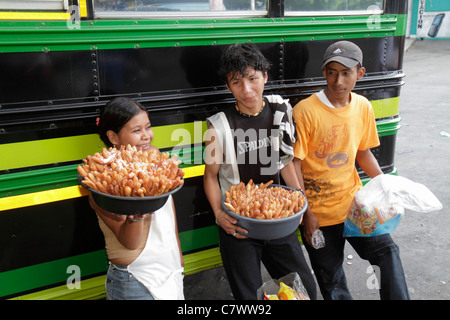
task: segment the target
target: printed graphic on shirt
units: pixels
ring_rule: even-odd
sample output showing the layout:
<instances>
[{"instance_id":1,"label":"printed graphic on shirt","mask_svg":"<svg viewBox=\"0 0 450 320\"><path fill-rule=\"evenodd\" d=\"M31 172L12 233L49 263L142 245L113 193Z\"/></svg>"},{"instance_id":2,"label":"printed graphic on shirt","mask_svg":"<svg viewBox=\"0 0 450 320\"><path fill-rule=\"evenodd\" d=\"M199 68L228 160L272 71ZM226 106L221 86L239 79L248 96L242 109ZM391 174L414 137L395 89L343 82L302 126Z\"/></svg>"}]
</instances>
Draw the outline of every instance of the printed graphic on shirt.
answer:
<instances>
[{"instance_id":1,"label":"printed graphic on shirt","mask_svg":"<svg viewBox=\"0 0 450 320\"><path fill-rule=\"evenodd\" d=\"M266 137L264 138L259 140L247 141L238 141L237 146L238 144L238 154L240 155L249 152L255 151L261 148L271 147L271 141L270 137Z\"/></svg>"},{"instance_id":2,"label":"printed graphic on shirt","mask_svg":"<svg viewBox=\"0 0 450 320\"><path fill-rule=\"evenodd\" d=\"M266 129L262 129L256 130L252 128L245 131L241 129L231 130L236 143L236 158L238 165L243 166L244 171L250 171L254 169L247 166L257 164L261 169L261 175L273 175L277 173L279 169L278 167L279 151L273 144L273 137L277 137L279 130L271 129L270 131Z\"/></svg>"},{"instance_id":3,"label":"printed graphic on shirt","mask_svg":"<svg viewBox=\"0 0 450 320\"><path fill-rule=\"evenodd\" d=\"M344 152L340 153L341 152L336 152L328 155L327 162L328 167L333 168L335 168L343 166L348 163L348 159L349 159L348 153Z\"/></svg>"},{"instance_id":4,"label":"printed graphic on shirt","mask_svg":"<svg viewBox=\"0 0 450 320\"><path fill-rule=\"evenodd\" d=\"M344 165L348 163L348 154L344 152L335 152L342 144L345 140L346 132L346 124L342 124L340 125L335 125L328 129L326 135L322 139L319 144L318 149L314 153L317 158L322 159L327 159L327 163L328 167L332 168L336 168Z\"/></svg>"},{"instance_id":5,"label":"printed graphic on shirt","mask_svg":"<svg viewBox=\"0 0 450 320\"><path fill-rule=\"evenodd\" d=\"M326 200L334 196L333 186L330 180L319 179L315 179L311 177L308 173L304 173L304 178L305 192L308 199L310 205L313 210L315 202L319 205L323 205Z\"/></svg>"}]
</instances>

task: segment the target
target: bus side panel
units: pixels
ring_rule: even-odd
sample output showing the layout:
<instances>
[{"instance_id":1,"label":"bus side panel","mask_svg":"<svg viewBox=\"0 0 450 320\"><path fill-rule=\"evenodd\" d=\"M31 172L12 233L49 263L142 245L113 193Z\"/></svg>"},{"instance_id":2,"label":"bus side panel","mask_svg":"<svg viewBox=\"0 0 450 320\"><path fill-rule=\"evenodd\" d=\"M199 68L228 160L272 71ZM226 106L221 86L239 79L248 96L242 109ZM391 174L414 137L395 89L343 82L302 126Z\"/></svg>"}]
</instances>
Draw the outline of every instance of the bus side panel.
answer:
<instances>
[{"instance_id":1,"label":"bus side panel","mask_svg":"<svg viewBox=\"0 0 450 320\"><path fill-rule=\"evenodd\" d=\"M93 95L95 88L94 84L93 71L95 67L90 51L71 51L67 52L44 52L22 53L0 53L0 70L2 70L0 81L2 94L0 99L2 103L27 102L40 101L40 103L62 99L82 98Z\"/></svg>"},{"instance_id":2,"label":"bus side panel","mask_svg":"<svg viewBox=\"0 0 450 320\"><path fill-rule=\"evenodd\" d=\"M87 202L87 197L82 197L61 201L57 201L39 205L23 207L11 210L1 211L0 216L0 241L2 245L0 259L0 272L11 270L79 254L104 249L104 240L98 225L96 216Z\"/></svg>"}]
</instances>

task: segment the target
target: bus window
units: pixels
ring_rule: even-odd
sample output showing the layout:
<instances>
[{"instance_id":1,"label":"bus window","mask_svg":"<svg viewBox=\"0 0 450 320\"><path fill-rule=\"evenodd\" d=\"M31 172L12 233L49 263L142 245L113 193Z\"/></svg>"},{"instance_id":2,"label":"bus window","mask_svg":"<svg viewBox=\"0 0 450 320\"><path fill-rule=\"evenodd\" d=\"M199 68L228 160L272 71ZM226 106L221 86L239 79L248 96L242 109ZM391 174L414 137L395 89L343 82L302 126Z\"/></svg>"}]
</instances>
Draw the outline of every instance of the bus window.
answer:
<instances>
[{"instance_id":1,"label":"bus window","mask_svg":"<svg viewBox=\"0 0 450 320\"><path fill-rule=\"evenodd\" d=\"M325 0L284 0L285 9L287 14L291 11L298 12L320 12L325 14L338 11L340 12L353 11L370 11L368 12L373 13L372 11L383 7L383 1L378 0L335 0L331 1Z\"/></svg>"}]
</instances>

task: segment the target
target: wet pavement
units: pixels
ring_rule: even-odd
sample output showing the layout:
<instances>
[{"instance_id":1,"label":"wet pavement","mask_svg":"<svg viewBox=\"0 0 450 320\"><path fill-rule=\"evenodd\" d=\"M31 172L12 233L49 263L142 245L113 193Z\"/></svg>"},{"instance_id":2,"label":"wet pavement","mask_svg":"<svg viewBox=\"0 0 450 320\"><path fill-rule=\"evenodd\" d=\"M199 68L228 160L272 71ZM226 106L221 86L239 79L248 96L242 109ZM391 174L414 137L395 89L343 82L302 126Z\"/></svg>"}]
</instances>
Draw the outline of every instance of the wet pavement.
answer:
<instances>
[{"instance_id":1,"label":"wet pavement","mask_svg":"<svg viewBox=\"0 0 450 320\"><path fill-rule=\"evenodd\" d=\"M426 213L420 213L406 210L405 214L397 229L392 233L392 237L399 247L411 299L420 300L450 300L450 215L449 210L450 202L450 79L448 72L450 57L450 40L432 40L414 41L408 40L404 61L405 85L401 88L400 102L401 128L397 135L395 165L400 175L426 186L434 193L444 206L443 210ZM185 296L187 300L233 300L223 268L216 268L185 277ZM378 290L373 288L368 271L369 263L359 258L350 245L346 245L344 267L351 292L354 300L379 300ZM263 271L263 279L270 279L267 272Z\"/></svg>"}]
</instances>

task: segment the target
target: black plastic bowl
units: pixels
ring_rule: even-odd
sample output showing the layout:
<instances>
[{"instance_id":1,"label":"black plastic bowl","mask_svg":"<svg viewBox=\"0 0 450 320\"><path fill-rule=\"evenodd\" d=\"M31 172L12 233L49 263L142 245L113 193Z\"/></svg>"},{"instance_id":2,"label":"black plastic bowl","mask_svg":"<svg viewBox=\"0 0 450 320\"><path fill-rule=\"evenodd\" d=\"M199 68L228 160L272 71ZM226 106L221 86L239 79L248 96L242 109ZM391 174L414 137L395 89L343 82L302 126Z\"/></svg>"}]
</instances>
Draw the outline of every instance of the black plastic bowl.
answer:
<instances>
[{"instance_id":1,"label":"black plastic bowl","mask_svg":"<svg viewBox=\"0 0 450 320\"><path fill-rule=\"evenodd\" d=\"M246 217L235 213L227 208L224 204L226 195L222 197L222 208L227 213L238 220L237 225L242 228L247 230L249 234L241 234L250 238L262 240L269 240L278 239L289 235L297 229L300 223L301 216L303 215L307 208L308 203L305 196L305 203L301 210L288 217L268 220L269 219L258 219ZM286 186L273 184L268 187L281 187L290 190L296 190Z\"/></svg>"},{"instance_id":2,"label":"black plastic bowl","mask_svg":"<svg viewBox=\"0 0 450 320\"><path fill-rule=\"evenodd\" d=\"M168 192L158 196L140 197L127 197L111 195L97 191L83 184L82 182L84 178L79 174L77 176L78 182L81 186L90 191L96 204L105 210L113 213L125 215L131 215L151 213L161 208L166 202L169 196L180 190L183 185L181 185L174 189Z\"/></svg>"}]
</instances>

